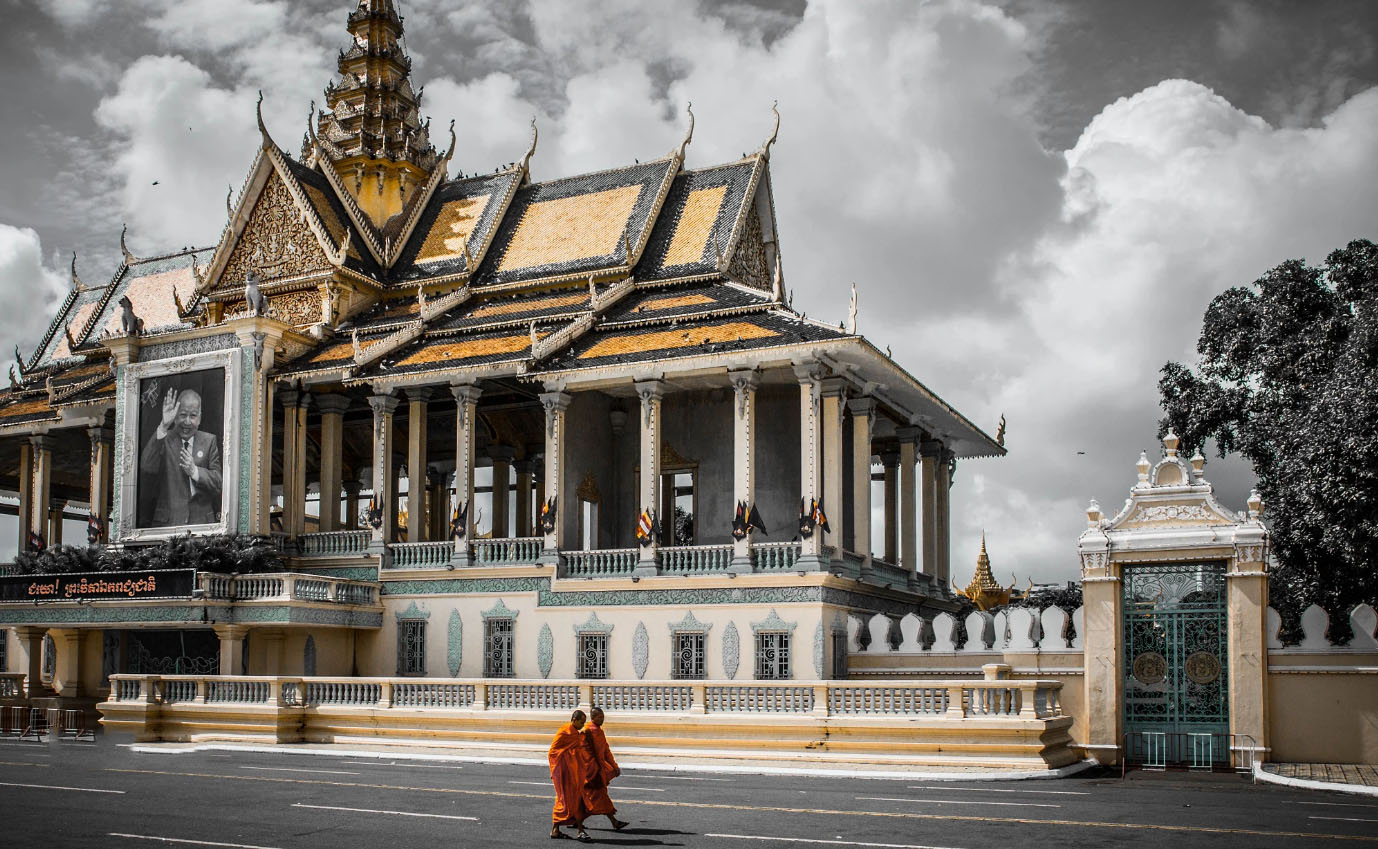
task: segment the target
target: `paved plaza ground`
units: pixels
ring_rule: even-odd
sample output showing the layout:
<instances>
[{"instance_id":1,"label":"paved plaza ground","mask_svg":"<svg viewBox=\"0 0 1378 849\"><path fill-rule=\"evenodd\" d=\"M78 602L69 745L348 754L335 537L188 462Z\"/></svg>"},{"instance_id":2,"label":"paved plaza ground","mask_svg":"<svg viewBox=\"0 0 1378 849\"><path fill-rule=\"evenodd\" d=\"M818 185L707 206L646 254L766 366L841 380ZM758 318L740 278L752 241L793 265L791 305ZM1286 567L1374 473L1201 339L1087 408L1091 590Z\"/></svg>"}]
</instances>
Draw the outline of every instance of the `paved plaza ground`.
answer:
<instances>
[{"instance_id":1,"label":"paved plaza ground","mask_svg":"<svg viewBox=\"0 0 1378 849\"><path fill-rule=\"evenodd\" d=\"M1271 847L1378 844L1378 800L1257 784L1246 776L1132 772L1125 780L1115 772L1098 770L1056 781L958 782L627 772L613 785L613 795L630 827L614 833L602 819L590 823L594 842L613 846L768 847L953 847L957 849L1007 849L1012 846ZM412 847L517 847L546 845L552 790L541 766L443 763L251 752L136 753L103 738L96 743L4 741L0 746L0 799L6 812L5 847L98 847L207 846L294 849L408 849Z\"/></svg>"}]
</instances>

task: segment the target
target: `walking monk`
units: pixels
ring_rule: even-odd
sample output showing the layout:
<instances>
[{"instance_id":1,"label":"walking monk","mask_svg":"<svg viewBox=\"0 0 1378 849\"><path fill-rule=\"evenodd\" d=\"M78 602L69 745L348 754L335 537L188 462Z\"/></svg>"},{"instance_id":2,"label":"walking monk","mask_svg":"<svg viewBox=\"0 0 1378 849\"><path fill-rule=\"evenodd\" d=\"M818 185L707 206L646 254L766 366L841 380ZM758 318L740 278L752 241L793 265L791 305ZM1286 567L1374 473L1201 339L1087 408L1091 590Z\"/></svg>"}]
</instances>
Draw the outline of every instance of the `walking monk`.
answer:
<instances>
[{"instance_id":1,"label":"walking monk","mask_svg":"<svg viewBox=\"0 0 1378 849\"><path fill-rule=\"evenodd\" d=\"M548 760L556 797L552 813L552 827L549 838L556 839L569 837L559 829L565 825L574 825L577 830L576 839L587 842L591 839L584 829L583 821L586 816L583 788L587 776L584 761L589 759L587 752L587 742L581 731L585 724L586 716L582 711L577 710L572 713L571 721L559 729L548 751Z\"/></svg>"},{"instance_id":2,"label":"walking monk","mask_svg":"<svg viewBox=\"0 0 1378 849\"><path fill-rule=\"evenodd\" d=\"M585 816L606 815L615 830L620 830L628 825L627 821L618 820L615 816L616 809L608 793L608 783L620 775L620 770L612 754L602 729L605 717L601 708L592 707L590 721L584 730L593 764L584 786Z\"/></svg>"}]
</instances>

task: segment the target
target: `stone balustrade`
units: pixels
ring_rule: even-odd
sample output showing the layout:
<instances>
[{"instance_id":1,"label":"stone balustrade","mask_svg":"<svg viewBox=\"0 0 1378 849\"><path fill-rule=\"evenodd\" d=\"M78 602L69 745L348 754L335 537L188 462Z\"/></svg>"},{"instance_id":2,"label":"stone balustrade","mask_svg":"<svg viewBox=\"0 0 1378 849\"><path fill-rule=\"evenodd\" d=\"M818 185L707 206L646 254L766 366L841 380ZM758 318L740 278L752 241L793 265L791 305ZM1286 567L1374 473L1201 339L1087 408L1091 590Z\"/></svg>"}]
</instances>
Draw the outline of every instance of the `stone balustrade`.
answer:
<instances>
[{"instance_id":1,"label":"stone balustrade","mask_svg":"<svg viewBox=\"0 0 1378 849\"><path fill-rule=\"evenodd\" d=\"M787 571L793 569L800 553L801 545L797 542L779 542L777 543L753 543L751 548L753 559L754 570L758 572Z\"/></svg>"},{"instance_id":2,"label":"stone balustrade","mask_svg":"<svg viewBox=\"0 0 1378 849\"><path fill-rule=\"evenodd\" d=\"M475 539L471 541L474 562L478 565L533 565L539 563L542 551L543 537L517 537L515 538Z\"/></svg>"},{"instance_id":3,"label":"stone balustrade","mask_svg":"<svg viewBox=\"0 0 1378 849\"><path fill-rule=\"evenodd\" d=\"M853 616L848 620L849 650L851 654L867 656L892 652L903 654L934 653L961 653L974 654L1008 651L1081 651L1083 609L1078 608L1070 614L1058 607L1048 607L1041 611L1028 608L1008 608L993 614L974 610L964 619L965 639L960 638L957 618L943 612L928 620L910 612L897 621L883 614L876 614L866 620Z\"/></svg>"},{"instance_id":4,"label":"stone balustrade","mask_svg":"<svg viewBox=\"0 0 1378 849\"><path fill-rule=\"evenodd\" d=\"M639 554L636 548L577 551L567 551L561 553L565 560L566 575L570 577L618 577L631 575L635 568Z\"/></svg>"},{"instance_id":5,"label":"stone balustrade","mask_svg":"<svg viewBox=\"0 0 1378 849\"><path fill-rule=\"evenodd\" d=\"M343 531L320 532L303 534L297 537L297 556L310 557L349 557L366 555L371 538L371 532L367 530L347 530Z\"/></svg>"},{"instance_id":6,"label":"stone balustrade","mask_svg":"<svg viewBox=\"0 0 1378 849\"><path fill-rule=\"evenodd\" d=\"M198 573L199 586L205 599L216 601L247 602L280 602L287 601L320 602L351 605L374 605L378 603L378 589L374 583L295 573L279 573L240 575L227 575L215 573Z\"/></svg>"},{"instance_id":7,"label":"stone balustrade","mask_svg":"<svg viewBox=\"0 0 1378 849\"><path fill-rule=\"evenodd\" d=\"M169 705L192 702L316 707L329 705L382 709L417 708L564 712L596 705L610 711L715 714L775 714L919 716L952 718L1020 716L1045 719L1061 716L1060 682L1048 680L922 681L868 681L638 682L487 679L447 679L319 678L235 676L113 675L110 703L153 702Z\"/></svg>"},{"instance_id":8,"label":"stone balustrade","mask_svg":"<svg viewBox=\"0 0 1378 849\"><path fill-rule=\"evenodd\" d=\"M436 542L393 543L388 546L391 553L391 561L385 561L385 568L396 570L403 569L420 569L449 568L454 550L454 543L447 541L434 541Z\"/></svg>"},{"instance_id":9,"label":"stone balustrade","mask_svg":"<svg viewBox=\"0 0 1378 849\"><path fill-rule=\"evenodd\" d=\"M661 572L667 574L705 574L726 572L731 562L734 550L732 545L722 545L672 546L664 546L659 549Z\"/></svg>"}]
</instances>

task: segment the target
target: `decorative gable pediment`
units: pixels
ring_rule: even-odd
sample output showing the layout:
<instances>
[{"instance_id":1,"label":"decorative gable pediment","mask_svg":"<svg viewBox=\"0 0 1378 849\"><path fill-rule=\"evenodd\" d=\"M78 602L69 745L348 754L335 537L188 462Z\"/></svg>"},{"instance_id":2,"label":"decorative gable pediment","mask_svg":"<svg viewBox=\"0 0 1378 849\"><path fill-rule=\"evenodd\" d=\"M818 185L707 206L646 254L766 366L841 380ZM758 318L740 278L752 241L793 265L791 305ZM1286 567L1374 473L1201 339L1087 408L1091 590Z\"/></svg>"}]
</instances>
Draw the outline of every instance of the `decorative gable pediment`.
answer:
<instances>
[{"instance_id":1,"label":"decorative gable pediment","mask_svg":"<svg viewBox=\"0 0 1378 849\"><path fill-rule=\"evenodd\" d=\"M282 176L275 171L268 178L256 201L220 275L218 289L232 289L242 285L250 271L255 272L264 283L300 277L331 270L334 264L322 249L318 238L297 206Z\"/></svg>"}]
</instances>

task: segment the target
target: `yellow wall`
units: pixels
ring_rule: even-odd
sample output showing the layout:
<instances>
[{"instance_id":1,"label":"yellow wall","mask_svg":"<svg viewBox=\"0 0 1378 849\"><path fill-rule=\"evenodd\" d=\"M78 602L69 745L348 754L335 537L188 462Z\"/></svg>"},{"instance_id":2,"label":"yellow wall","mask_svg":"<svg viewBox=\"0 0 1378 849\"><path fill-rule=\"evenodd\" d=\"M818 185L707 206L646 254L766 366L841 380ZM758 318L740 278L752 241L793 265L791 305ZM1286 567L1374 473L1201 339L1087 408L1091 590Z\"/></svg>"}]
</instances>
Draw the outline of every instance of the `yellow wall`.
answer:
<instances>
[{"instance_id":1,"label":"yellow wall","mask_svg":"<svg viewBox=\"0 0 1378 849\"><path fill-rule=\"evenodd\" d=\"M1378 763L1378 652L1344 653L1333 650L1318 654L1286 649L1269 653L1268 722L1272 751L1268 759L1275 762L1330 763Z\"/></svg>"}]
</instances>

